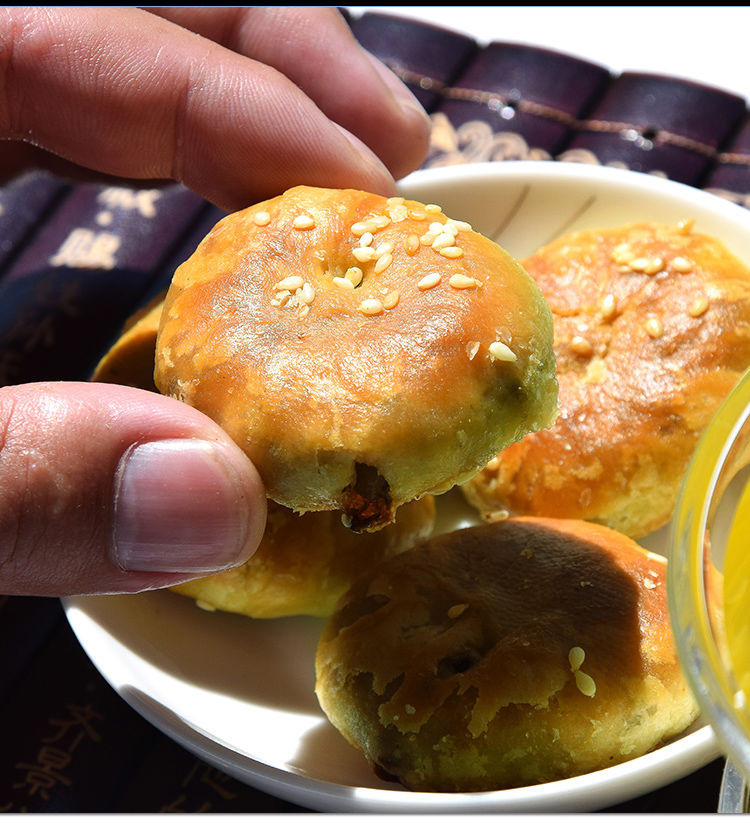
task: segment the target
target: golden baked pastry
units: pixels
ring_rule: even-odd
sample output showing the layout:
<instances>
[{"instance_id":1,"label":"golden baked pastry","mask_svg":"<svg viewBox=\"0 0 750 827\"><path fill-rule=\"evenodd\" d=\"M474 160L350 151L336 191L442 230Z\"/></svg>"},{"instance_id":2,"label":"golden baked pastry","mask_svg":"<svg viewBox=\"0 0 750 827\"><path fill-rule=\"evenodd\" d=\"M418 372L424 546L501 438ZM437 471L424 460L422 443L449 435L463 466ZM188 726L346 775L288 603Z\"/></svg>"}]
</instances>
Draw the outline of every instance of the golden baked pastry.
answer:
<instances>
[{"instance_id":1,"label":"golden baked pastry","mask_svg":"<svg viewBox=\"0 0 750 827\"><path fill-rule=\"evenodd\" d=\"M122 333L97 364L91 380L140 388L157 392L153 379L156 338L164 300L164 293L153 299L147 306L133 314L126 322Z\"/></svg>"},{"instance_id":2,"label":"golden baked pastry","mask_svg":"<svg viewBox=\"0 0 750 827\"><path fill-rule=\"evenodd\" d=\"M337 601L361 573L412 547L429 536L433 525L435 512L434 498L428 495L420 500L409 502L399 509L395 522L384 527L381 531L359 535L344 527L337 512L310 512L301 516L269 500L266 529L258 549L248 561L239 567L172 587L173 591L194 598L202 608L223 610L256 618L271 618L294 615L330 616Z\"/></svg>"},{"instance_id":3,"label":"golden baked pastry","mask_svg":"<svg viewBox=\"0 0 750 827\"><path fill-rule=\"evenodd\" d=\"M322 708L335 727L383 773L413 790L450 792L500 789L556 780L600 769L640 755L684 730L699 713L680 671L668 617L664 559L639 547L634 541L605 527L580 521L515 518L441 535L391 560L359 579L342 599L322 634L316 657L317 693Z\"/></svg>"},{"instance_id":4,"label":"golden baked pastry","mask_svg":"<svg viewBox=\"0 0 750 827\"><path fill-rule=\"evenodd\" d=\"M430 535L435 519L434 497L427 495L420 500L405 504L399 511L396 521L378 532L360 536L343 527L337 512L322 512L299 515L269 500L266 528L258 550L246 563L238 567L176 586L172 590L194 598L203 608L223 610L259 618L267 618L301 614L319 616L329 616L336 601L363 570L409 548ZM122 335L99 362L92 379L153 390L154 355L159 321L163 305L163 297L129 320Z\"/></svg>"},{"instance_id":5,"label":"golden baked pastry","mask_svg":"<svg viewBox=\"0 0 750 827\"><path fill-rule=\"evenodd\" d=\"M692 231L689 224L671 226L640 223L607 230L588 230L569 234L546 246L524 261L524 266L540 286L553 311L559 386L559 415L552 428L534 433L504 450L464 487L468 499L483 513L507 509L508 513L586 519L606 524L637 539L669 522L679 486L701 433L731 388L750 364L750 270L714 238Z\"/></svg>"},{"instance_id":6,"label":"golden baked pastry","mask_svg":"<svg viewBox=\"0 0 750 827\"><path fill-rule=\"evenodd\" d=\"M504 250L463 223L449 220L437 206L356 191L296 187L277 197L222 219L175 274L167 297L158 337L155 378L158 389L205 412L228 432L259 469L270 498L298 512L340 509L356 530L374 529L391 521L397 507L426 493L440 493L475 474L501 447L550 422L556 407L551 315L536 284Z\"/></svg>"}]
</instances>

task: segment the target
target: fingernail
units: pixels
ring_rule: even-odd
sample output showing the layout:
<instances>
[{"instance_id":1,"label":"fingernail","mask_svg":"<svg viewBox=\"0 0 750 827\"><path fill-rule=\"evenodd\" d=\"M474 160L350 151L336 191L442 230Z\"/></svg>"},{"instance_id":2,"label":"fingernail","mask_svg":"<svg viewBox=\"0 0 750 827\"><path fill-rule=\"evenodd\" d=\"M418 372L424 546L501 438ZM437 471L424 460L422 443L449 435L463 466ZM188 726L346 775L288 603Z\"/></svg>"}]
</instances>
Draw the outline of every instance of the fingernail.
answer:
<instances>
[{"instance_id":1,"label":"fingernail","mask_svg":"<svg viewBox=\"0 0 750 827\"><path fill-rule=\"evenodd\" d=\"M242 555L247 533L247 504L242 485L222 445L198 439L173 439L134 445L120 459L115 479L115 503L112 552L115 562L124 570L202 573L219 570L244 561Z\"/></svg>"}]
</instances>

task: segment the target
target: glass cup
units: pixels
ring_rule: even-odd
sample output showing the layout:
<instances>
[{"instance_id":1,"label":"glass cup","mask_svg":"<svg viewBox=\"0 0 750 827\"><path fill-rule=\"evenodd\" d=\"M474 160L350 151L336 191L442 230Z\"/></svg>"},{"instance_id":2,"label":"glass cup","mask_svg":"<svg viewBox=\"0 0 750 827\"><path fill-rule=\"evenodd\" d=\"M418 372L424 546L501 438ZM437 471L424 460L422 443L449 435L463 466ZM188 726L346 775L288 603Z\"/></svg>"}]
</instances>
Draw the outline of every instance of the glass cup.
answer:
<instances>
[{"instance_id":1,"label":"glass cup","mask_svg":"<svg viewBox=\"0 0 750 827\"><path fill-rule=\"evenodd\" d=\"M673 632L683 669L707 722L711 725L729 760L724 776L719 808L723 812L745 812L747 805L747 790L750 779L750 698L745 696L738 679L742 663L737 657L737 612L732 607L733 591L738 582L734 564L745 545L750 558L750 509L750 374L749 370L735 386L708 426L695 452L682 485L671 530L671 553L668 571L668 593ZM750 607L748 603L745 613L750 629Z\"/></svg>"}]
</instances>

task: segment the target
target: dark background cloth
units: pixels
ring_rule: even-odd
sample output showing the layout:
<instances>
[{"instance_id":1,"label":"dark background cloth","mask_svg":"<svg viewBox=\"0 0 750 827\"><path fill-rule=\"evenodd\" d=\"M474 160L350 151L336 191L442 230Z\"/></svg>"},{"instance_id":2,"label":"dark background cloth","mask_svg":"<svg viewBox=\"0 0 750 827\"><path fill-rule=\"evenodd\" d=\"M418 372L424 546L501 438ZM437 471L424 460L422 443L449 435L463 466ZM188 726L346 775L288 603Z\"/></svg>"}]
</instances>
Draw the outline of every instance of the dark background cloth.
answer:
<instances>
[{"instance_id":1,"label":"dark background cloth","mask_svg":"<svg viewBox=\"0 0 750 827\"><path fill-rule=\"evenodd\" d=\"M348 20L356 37L411 88L433 118L432 144L424 168L482 161L527 160L531 163L560 160L617 166L686 183L750 207L750 120L744 99L690 80L638 73L613 76L607 68L544 48L499 42L482 45L464 35L426 23L373 12ZM44 173L30 173L0 189L0 385L42 380L85 380L130 315L168 284L174 271L224 213L177 184L155 189L71 183ZM0 812L72 813L201 812L238 813L305 812L301 808L240 783L177 745L132 710L99 675L71 632L57 599L0 596ZM717 760L684 779L610 809L614 812L715 812L724 761Z\"/></svg>"}]
</instances>

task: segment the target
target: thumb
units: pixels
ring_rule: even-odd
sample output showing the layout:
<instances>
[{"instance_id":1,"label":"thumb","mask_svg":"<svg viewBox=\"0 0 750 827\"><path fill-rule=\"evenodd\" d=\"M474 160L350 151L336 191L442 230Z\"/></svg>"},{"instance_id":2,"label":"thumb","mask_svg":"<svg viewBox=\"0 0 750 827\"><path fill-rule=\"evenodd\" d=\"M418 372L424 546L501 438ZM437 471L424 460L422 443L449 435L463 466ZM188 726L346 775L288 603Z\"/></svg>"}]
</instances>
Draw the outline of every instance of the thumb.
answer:
<instances>
[{"instance_id":1,"label":"thumb","mask_svg":"<svg viewBox=\"0 0 750 827\"><path fill-rule=\"evenodd\" d=\"M59 382L0 387L0 594L66 595L88 593L131 592L167 586L201 575L242 563L254 552L264 531L266 504L262 483L252 463L219 427L203 414L171 398L128 387L95 383Z\"/></svg>"}]
</instances>

